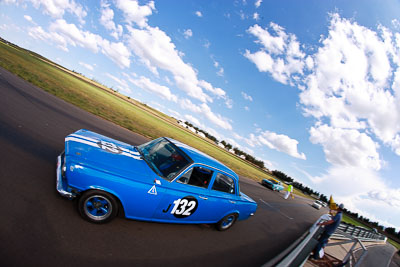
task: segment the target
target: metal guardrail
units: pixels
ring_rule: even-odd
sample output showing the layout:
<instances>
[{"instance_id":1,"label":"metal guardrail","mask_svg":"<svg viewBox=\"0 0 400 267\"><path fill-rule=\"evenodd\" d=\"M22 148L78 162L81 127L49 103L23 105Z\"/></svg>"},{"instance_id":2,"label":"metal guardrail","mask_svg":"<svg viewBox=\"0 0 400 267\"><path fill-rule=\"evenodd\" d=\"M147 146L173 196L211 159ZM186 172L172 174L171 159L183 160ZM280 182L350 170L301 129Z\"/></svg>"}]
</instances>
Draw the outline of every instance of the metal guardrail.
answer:
<instances>
[{"instance_id":1,"label":"metal guardrail","mask_svg":"<svg viewBox=\"0 0 400 267\"><path fill-rule=\"evenodd\" d=\"M342 260L343 263L345 263L345 266L358 267L361 263L367 254L368 252L361 240L353 236L338 229L335 233L336 235L340 237L340 239L346 239L342 241L335 243L329 243L328 242L327 247L334 246L340 246L353 243L352 244L352 245L345 256ZM359 245L362 252L360 256L356 257L354 253L357 246L358 245ZM335 239L337 239L337 237L333 237L333 235L331 236Z\"/></svg>"},{"instance_id":2,"label":"metal guardrail","mask_svg":"<svg viewBox=\"0 0 400 267\"><path fill-rule=\"evenodd\" d=\"M262 266L265 267L276 266L280 267L303 266L307 260L311 252L316 246L319 235L322 231L321 227L317 225L320 222L326 220L326 215L323 215L314 223L310 229L294 242L295 245L287 249ZM367 253L367 250L361 241L386 242L386 237L372 230L370 230L360 227L356 227L343 222L342 222L331 238L347 240L340 243L353 243L353 245L348 253L343 260L343 262L351 261L356 264L351 266L358 266ZM363 250L362 254L356 261L353 251L357 244L358 242Z\"/></svg>"},{"instance_id":3,"label":"metal guardrail","mask_svg":"<svg viewBox=\"0 0 400 267\"><path fill-rule=\"evenodd\" d=\"M346 238L347 237L342 234L345 233L362 241L377 241L386 242L387 238L383 235L373 230L371 230L361 227L356 227L352 225L342 222L339 226L335 233L332 236L332 238L339 238L337 239Z\"/></svg>"}]
</instances>

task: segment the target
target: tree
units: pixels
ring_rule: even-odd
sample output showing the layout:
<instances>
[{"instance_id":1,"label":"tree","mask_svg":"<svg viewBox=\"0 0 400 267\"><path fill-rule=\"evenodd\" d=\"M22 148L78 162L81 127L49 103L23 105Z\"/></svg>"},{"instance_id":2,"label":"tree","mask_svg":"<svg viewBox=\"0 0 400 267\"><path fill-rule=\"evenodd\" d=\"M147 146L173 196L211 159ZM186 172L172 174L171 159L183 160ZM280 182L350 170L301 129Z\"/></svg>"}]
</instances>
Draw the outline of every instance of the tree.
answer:
<instances>
[{"instance_id":1,"label":"tree","mask_svg":"<svg viewBox=\"0 0 400 267\"><path fill-rule=\"evenodd\" d=\"M392 235L396 235L396 233L395 228L391 227L389 227L385 229L385 232L388 234Z\"/></svg>"},{"instance_id":2,"label":"tree","mask_svg":"<svg viewBox=\"0 0 400 267\"><path fill-rule=\"evenodd\" d=\"M328 201L328 199L325 195L321 194L320 195L320 200L321 200L327 203Z\"/></svg>"},{"instance_id":3,"label":"tree","mask_svg":"<svg viewBox=\"0 0 400 267\"><path fill-rule=\"evenodd\" d=\"M275 170L271 172L274 173L272 174L278 178L278 179L291 183L293 183L294 180L290 177L288 176L284 173L280 171L276 170Z\"/></svg>"}]
</instances>

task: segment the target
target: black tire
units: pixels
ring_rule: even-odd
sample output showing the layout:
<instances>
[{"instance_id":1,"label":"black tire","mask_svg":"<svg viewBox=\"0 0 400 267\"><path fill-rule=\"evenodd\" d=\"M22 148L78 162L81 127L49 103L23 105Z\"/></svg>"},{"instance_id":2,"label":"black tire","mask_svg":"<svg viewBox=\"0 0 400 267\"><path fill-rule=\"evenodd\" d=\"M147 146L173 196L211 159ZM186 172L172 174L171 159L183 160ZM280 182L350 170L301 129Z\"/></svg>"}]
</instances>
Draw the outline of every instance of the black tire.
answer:
<instances>
[{"instance_id":1,"label":"black tire","mask_svg":"<svg viewBox=\"0 0 400 267\"><path fill-rule=\"evenodd\" d=\"M92 190L90 191L86 191L80 198L78 204L78 209L81 216L86 220L93 223L101 224L106 223L110 221L115 218L118 213L118 203L114 196L106 192L97 190Z\"/></svg>"},{"instance_id":2,"label":"black tire","mask_svg":"<svg viewBox=\"0 0 400 267\"><path fill-rule=\"evenodd\" d=\"M219 221L216 225L217 230L222 231L223 231L227 230L233 226L237 219L237 215L236 213L232 213L232 214L227 215Z\"/></svg>"}]
</instances>

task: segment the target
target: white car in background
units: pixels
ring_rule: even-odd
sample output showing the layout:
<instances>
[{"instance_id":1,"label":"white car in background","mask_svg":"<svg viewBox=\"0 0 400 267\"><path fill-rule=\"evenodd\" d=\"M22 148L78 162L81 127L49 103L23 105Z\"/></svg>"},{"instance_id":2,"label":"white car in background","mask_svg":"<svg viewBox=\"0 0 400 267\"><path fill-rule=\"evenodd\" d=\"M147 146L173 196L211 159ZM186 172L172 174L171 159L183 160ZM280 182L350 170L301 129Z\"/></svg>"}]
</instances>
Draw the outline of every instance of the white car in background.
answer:
<instances>
[{"instance_id":1,"label":"white car in background","mask_svg":"<svg viewBox=\"0 0 400 267\"><path fill-rule=\"evenodd\" d=\"M321 202L317 200L318 201L316 201L312 204L312 208L313 207L319 210L323 206L322 202Z\"/></svg>"}]
</instances>

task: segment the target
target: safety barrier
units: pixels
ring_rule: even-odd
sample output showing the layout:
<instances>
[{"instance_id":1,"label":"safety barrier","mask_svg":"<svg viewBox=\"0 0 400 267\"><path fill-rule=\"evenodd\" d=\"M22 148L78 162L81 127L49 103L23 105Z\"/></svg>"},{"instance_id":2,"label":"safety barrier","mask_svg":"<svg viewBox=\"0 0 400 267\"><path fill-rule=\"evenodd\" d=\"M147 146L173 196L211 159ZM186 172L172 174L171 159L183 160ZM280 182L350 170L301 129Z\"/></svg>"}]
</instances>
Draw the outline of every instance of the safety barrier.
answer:
<instances>
[{"instance_id":1,"label":"safety barrier","mask_svg":"<svg viewBox=\"0 0 400 267\"><path fill-rule=\"evenodd\" d=\"M387 237L379 233L375 230L371 230L361 227L356 227L352 225L342 222L335 233L332 236L332 238L342 239L343 238L348 238L341 233L345 233L348 234L362 241L371 241L382 242L386 242Z\"/></svg>"},{"instance_id":2,"label":"safety barrier","mask_svg":"<svg viewBox=\"0 0 400 267\"><path fill-rule=\"evenodd\" d=\"M317 240L323 229L322 227L317 225L319 222L326 221L328 218L323 214L312 226L312 227L297 240L287 249L262 266L265 267L275 266L282 267L292 267L303 266L318 242ZM386 237L378 233L373 230L369 230L361 227L356 227L342 222L336 231L332 236L331 239L338 239L349 240L339 243L352 243L354 244L342 262L348 261L352 261L354 265L352 266L357 266L366 255L367 251L361 241L386 242ZM358 242L360 245L363 251L362 255L357 259L355 259L353 251Z\"/></svg>"}]
</instances>

